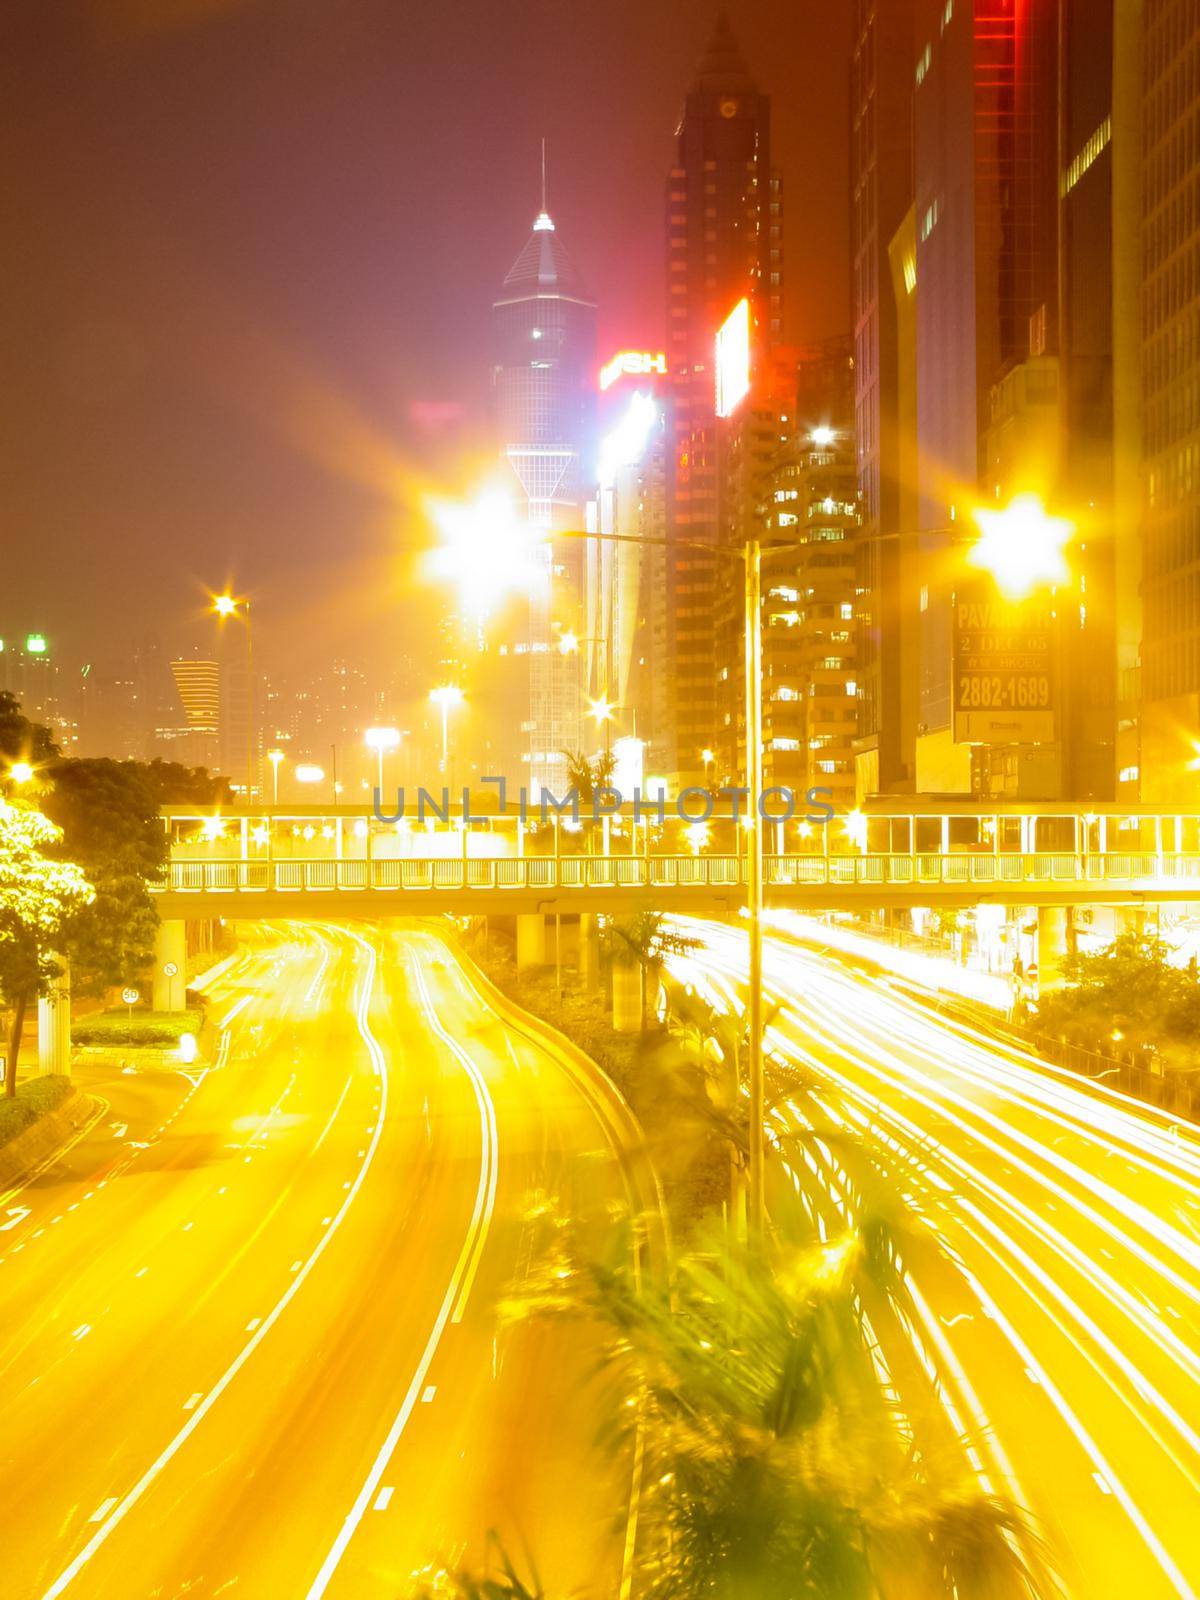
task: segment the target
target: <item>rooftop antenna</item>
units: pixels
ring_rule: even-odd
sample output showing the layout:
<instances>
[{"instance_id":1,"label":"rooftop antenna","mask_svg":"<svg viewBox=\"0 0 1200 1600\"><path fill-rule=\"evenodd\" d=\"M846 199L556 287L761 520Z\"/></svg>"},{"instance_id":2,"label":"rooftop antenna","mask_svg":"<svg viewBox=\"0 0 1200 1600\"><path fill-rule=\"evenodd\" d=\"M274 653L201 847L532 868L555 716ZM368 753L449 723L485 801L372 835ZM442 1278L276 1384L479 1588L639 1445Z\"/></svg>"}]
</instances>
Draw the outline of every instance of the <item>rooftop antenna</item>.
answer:
<instances>
[{"instance_id":1,"label":"rooftop antenna","mask_svg":"<svg viewBox=\"0 0 1200 1600\"><path fill-rule=\"evenodd\" d=\"M547 181L546 140L544 136L541 141L541 209L534 226L536 231L553 231L554 225L548 214L547 205Z\"/></svg>"}]
</instances>

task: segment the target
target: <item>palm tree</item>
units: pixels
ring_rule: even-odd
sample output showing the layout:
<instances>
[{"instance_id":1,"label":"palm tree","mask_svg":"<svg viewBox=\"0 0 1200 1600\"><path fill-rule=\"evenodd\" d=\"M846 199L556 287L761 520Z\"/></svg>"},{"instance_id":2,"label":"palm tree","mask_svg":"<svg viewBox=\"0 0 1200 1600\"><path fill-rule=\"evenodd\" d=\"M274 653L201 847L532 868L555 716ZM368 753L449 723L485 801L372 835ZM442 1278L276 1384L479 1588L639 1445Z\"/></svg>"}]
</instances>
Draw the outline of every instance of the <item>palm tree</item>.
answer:
<instances>
[{"instance_id":1,"label":"palm tree","mask_svg":"<svg viewBox=\"0 0 1200 1600\"><path fill-rule=\"evenodd\" d=\"M626 918L607 919L601 937L603 946L616 964L637 967L642 974L641 1029L646 1031L650 998L657 996L664 964L669 956L687 954L701 947L701 940L680 933L670 926L665 912L643 911Z\"/></svg>"},{"instance_id":2,"label":"palm tree","mask_svg":"<svg viewBox=\"0 0 1200 1600\"><path fill-rule=\"evenodd\" d=\"M569 787L577 793L584 809L586 829L585 835L591 855L595 819L591 812L597 793L610 788L615 770L615 757L611 751L605 750L590 758L583 751L563 751L566 762L566 775Z\"/></svg>"},{"instance_id":3,"label":"palm tree","mask_svg":"<svg viewBox=\"0 0 1200 1600\"><path fill-rule=\"evenodd\" d=\"M510 1314L570 1314L607 1329L598 1369L611 1388L609 1443L628 1450L638 1435L644 1452L635 1594L644 1600L976 1600L1025 1600L1038 1591L1022 1546L1036 1545L1015 1508L981 1490L959 1448L943 1454L917 1446L879 1385L861 1322L861 1297L868 1287L897 1297L903 1293L874 1224L860 1218L859 1228L832 1242L791 1248L774 1261L714 1230L659 1281L638 1281L625 1246L605 1262L575 1257L561 1228L551 1241L539 1276L523 1285L523 1300Z\"/></svg>"}]
</instances>

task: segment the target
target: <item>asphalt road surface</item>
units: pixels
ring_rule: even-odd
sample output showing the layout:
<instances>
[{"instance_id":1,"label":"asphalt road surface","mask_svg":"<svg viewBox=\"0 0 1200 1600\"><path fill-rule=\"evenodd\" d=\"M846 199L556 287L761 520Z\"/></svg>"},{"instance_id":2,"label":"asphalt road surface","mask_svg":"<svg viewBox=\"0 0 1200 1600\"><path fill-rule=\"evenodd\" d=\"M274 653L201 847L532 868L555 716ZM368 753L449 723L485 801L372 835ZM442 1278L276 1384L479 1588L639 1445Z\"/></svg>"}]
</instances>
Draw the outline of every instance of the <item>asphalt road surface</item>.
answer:
<instances>
[{"instance_id":1,"label":"asphalt road surface","mask_svg":"<svg viewBox=\"0 0 1200 1600\"><path fill-rule=\"evenodd\" d=\"M1200 1580L1200 1149L1195 1128L1052 1068L984 1031L940 1017L888 980L782 939L766 940L765 977L776 1010L767 1040L785 1069L769 1127L792 1185L832 1228L845 1220L856 1145L872 1149L904 1211L902 1259L915 1310L906 1325L880 1311L875 1324L881 1362L903 1396L922 1372L953 1430L970 1436L978 1476L1030 1511L1072 1600L1148 1600L1197 1594ZM676 969L724 1005L740 1006L746 968L746 936L736 929L698 921L680 925L703 940L704 951L675 961Z\"/></svg>"},{"instance_id":2,"label":"asphalt road surface","mask_svg":"<svg viewBox=\"0 0 1200 1600\"><path fill-rule=\"evenodd\" d=\"M529 1215L547 1197L602 1230L645 1197L619 1121L558 1055L492 1007L439 938L420 930L285 926L261 929L210 990L214 1046L194 1068L87 1069L82 1085L108 1102L97 1124L2 1209L0 1242L0 1497L6 1509L0 1568L4 1598L213 1596L398 1598L429 1568L482 1558L491 1528L517 1551L526 1539L552 1594L589 1582L602 1593L621 1594L633 1463L595 1450L602 1401L591 1378L594 1337L578 1325L511 1324L496 1303L533 1265L538 1235Z\"/></svg>"}]
</instances>

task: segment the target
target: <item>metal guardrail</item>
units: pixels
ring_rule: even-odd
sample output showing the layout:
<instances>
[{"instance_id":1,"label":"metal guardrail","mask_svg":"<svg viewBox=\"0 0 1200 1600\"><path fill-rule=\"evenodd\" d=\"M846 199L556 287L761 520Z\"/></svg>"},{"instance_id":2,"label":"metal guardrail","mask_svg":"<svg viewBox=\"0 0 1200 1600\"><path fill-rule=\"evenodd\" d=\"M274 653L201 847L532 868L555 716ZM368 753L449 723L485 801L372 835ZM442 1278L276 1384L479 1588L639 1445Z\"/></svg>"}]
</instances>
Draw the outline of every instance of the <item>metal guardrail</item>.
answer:
<instances>
[{"instance_id":1,"label":"metal guardrail","mask_svg":"<svg viewBox=\"0 0 1200 1600\"><path fill-rule=\"evenodd\" d=\"M642 888L740 888L745 882L745 860L739 856L645 856L432 858L220 860L172 859L157 890L177 892L414 891ZM767 855L764 866L767 887L1027 885L1106 883L1132 886L1195 882L1200 899L1200 855L958 854L940 855Z\"/></svg>"}]
</instances>

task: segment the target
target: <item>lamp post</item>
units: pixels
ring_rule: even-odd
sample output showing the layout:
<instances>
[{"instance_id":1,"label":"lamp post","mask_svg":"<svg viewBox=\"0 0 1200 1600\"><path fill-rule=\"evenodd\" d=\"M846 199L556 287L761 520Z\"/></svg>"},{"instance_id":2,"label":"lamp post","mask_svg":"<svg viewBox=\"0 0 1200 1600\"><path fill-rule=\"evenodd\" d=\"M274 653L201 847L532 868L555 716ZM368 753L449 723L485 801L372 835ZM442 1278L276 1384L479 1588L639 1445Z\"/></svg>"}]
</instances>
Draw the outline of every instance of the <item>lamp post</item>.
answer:
<instances>
[{"instance_id":1,"label":"lamp post","mask_svg":"<svg viewBox=\"0 0 1200 1600\"><path fill-rule=\"evenodd\" d=\"M272 768L273 806L277 807L279 800L278 786L279 782L279 768L284 759L284 752L278 748L267 751L267 758Z\"/></svg>"},{"instance_id":2,"label":"lamp post","mask_svg":"<svg viewBox=\"0 0 1200 1600\"><path fill-rule=\"evenodd\" d=\"M446 685L437 687L430 691L430 701L440 707L442 731L440 773L445 776L448 765L448 716L450 708L463 704L465 696L461 688L454 685Z\"/></svg>"},{"instance_id":3,"label":"lamp post","mask_svg":"<svg viewBox=\"0 0 1200 1600\"><path fill-rule=\"evenodd\" d=\"M364 734L364 740L368 747L376 752L378 764L378 790L381 800L384 786L384 756L386 752L396 749L401 741L402 735L398 727L369 727Z\"/></svg>"},{"instance_id":4,"label":"lamp post","mask_svg":"<svg viewBox=\"0 0 1200 1600\"><path fill-rule=\"evenodd\" d=\"M247 721L246 744L246 782L245 797L247 806L253 799L254 735L255 707L250 602L248 598L237 599L225 591L213 598L212 611L221 621L240 616L244 622L246 633L246 713Z\"/></svg>"},{"instance_id":5,"label":"lamp post","mask_svg":"<svg viewBox=\"0 0 1200 1600\"><path fill-rule=\"evenodd\" d=\"M758 535L749 535L742 546L720 546L690 540L577 530L554 530L554 539L571 538L671 549L687 546L744 564L745 718L747 750L747 906L749 925L749 967L747 1076L750 1099L748 1228L752 1238L760 1239L765 1228L765 1116L762 978L764 887L761 803L763 786L762 707L763 679L761 593L762 545ZM1071 524L1050 517L1034 497L1023 497L1004 510L977 516L982 533L967 558L991 574L1012 598L1029 592L1040 583L1059 581L1067 572L1061 552L1071 531ZM606 699L593 703L591 714L606 723L614 712ZM802 543L769 545L771 556L792 554L808 547ZM491 561L497 562L500 542L495 525L489 529ZM527 545L535 530L514 527L514 534ZM901 538L900 532L873 536L881 541ZM707 768L712 752L701 752ZM958 532L957 527L923 532ZM1046 545L1058 554L1047 559ZM459 560L468 553L460 545Z\"/></svg>"}]
</instances>

